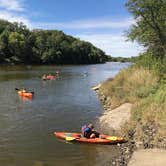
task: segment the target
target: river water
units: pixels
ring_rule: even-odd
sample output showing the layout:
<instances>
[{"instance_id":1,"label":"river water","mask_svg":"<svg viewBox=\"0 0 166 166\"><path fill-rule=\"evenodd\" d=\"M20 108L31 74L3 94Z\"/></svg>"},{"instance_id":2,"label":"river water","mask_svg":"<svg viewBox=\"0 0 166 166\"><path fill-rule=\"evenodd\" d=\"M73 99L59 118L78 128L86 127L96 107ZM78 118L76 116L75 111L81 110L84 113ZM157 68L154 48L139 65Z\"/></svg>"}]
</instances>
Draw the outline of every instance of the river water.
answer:
<instances>
[{"instance_id":1,"label":"river water","mask_svg":"<svg viewBox=\"0 0 166 166\"><path fill-rule=\"evenodd\" d=\"M0 69L0 166L79 166L96 166L107 165L111 158L113 158L117 153L117 149L116 145L95 145L72 143L67 143L64 141L57 139L53 134L54 131L71 131L76 132L80 131L81 126L90 122L95 124L98 118L102 113L102 107L95 92L90 88L93 86L111 77L113 77L122 69L130 65L126 63L112 63L110 62L105 64L89 65L63 66L1 66ZM31 100L20 98L14 88L24 87L28 90L35 92L34 98ZM55 80L49 81L42 81L40 77L44 74L55 74L56 71L59 71L59 75Z\"/></svg>"}]
</instances>

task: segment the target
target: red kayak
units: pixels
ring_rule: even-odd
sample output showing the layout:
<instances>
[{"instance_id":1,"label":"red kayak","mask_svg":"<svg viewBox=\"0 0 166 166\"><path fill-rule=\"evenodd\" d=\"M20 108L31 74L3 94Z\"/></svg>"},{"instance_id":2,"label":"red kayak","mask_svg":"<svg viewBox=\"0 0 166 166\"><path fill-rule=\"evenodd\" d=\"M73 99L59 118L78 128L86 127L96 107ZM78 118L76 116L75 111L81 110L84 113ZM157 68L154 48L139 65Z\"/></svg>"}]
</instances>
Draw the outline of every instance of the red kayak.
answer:
<instances>
[{"instance_id":1,"label":"red kayak","mask_svg":"<svg viewBox=\"0 0 166 166\"><path fill-rule=\"evenodd\" d=\"M33 93L29 92L25 92L21 90L20 91L19 89L18 94L23 97L32 98L33 97Z\"/></svg>"},{"instance_id":2,"label":"red kayak","mask_svg":"<svg viewBox=\"0 0 166 166\"><path fill-rule=\"evenodd\" d=\"M100 134L100 138L88 138L90 139L83 137L81 133L77 133L61 132L54 132L54 135L59 138L63 139L67 141L73 141L81 143L85 143L100 144L112 144L125 142L125 139L123 137L113 136L106 135L102 134Z\"/></svg>"},{"instance_id":3,"label":"red kayak","mask_svg":"<svg viewBox=\"0 0 166 166\"><path fill-rule=\"evenodd\" d=\"M49 75L48 76L41 78L44 80L54 80L56 77L57 76Z\"/></svg>"}]
</instances>

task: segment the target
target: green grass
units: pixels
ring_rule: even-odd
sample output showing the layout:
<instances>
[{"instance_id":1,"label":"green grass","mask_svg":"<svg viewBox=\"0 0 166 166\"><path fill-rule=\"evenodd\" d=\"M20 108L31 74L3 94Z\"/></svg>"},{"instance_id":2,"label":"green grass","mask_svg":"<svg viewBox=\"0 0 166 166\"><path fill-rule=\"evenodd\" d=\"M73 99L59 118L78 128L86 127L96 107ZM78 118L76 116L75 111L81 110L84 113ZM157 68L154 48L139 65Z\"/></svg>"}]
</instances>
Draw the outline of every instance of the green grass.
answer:
<instances>
[{"instance_id":1,"label":"green grass","mask_svg":"<svg viewBox=\"0 0 166 166\"><path fill-rule=\"evenodd\" d=\"M164 84L160 84L159 88L157 89L155 93L151 94L147 97L142 99L135 104L132 110L132 120L136 122L138 125L138 123L142 125L132 126L136 128L136 137L140 139L145 139L143 138L147 137L144 131L140 129L144 126L146 126L153 123L154 124L157 126L157 131L153 139L154 139L152 143L156 146L157 146L162 142L161 139L165 137L166 137L166 87Z\"/></svg>"},{"instance_id":2,"label":"green grass","mask_svg":"<svg viewBox=\"0 0 166 166\"><path fill-rule=\"evenodd\" d=\"M129 68L121 71L113 80L114 81L108 81L104 82L102 87L100 89L100 93L104 94L105 96L109 96L111 99L111 101L109 101L112 108L114 108L126 102L136 103L134 102L138 101L138 99L146 97L150 94L155 93L156 89L157 91L159 78L155 73L143 68L140 68L133 66Z\"/></svg>"}]
</instances>

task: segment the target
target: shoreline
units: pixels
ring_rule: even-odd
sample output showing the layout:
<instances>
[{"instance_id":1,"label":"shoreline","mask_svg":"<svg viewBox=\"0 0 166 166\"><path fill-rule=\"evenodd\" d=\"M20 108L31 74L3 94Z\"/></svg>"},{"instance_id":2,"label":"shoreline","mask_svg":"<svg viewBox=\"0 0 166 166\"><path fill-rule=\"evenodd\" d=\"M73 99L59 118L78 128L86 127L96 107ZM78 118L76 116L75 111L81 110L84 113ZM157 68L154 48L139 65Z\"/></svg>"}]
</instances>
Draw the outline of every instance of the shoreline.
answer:
<instances>
[{"instance_id":1,"label":"shoreline","mask_svg":"<svg viewBox=\"0 0 166 166\"><path fill-rule=\"evenodd\" d=\"M135 131L130 131L130 130L123 136L129 139L128 140L127 142L122 144L116 144L119 148L119 155L110 161L110 166L128 166L126 165L133 166L139 166L139 160L145 161L145 166L151 161L151 164L148 166L154 166L153 162L154 163L158 162L157 161L155 157L157 155L158 158L162 157L161 158L161 162L159 163L163 163L166 161L164 156L166 153L165 149L160 148L156 148L156 152L154 153L153 154L154 149L153 147L149 147L147 148L143 146L142 142L136 142L134 138ZM133 104L129 103L125 103L111 110L111 106L107 104L107 100L111 100L109 97L105 96L98 91L102 87L102 83L101 83L97 85L92 87L92 91L93 89L97 94L100 101L103 107L103 113L99 118L99 123L102 127L107 128L113 133L119 134L122 133L122 127L125 128L125 123L129 121L131 116L131 112L130 112L133 105ZM140 152L144 151L144 153L143 154Z\"/></svg>"},{"instance_id":2,"label":"shoreline","mask_svg":"<svg viewBox=\"0 0 166 166\"><path fill-rule=\"evenodd\" d=\"M103 113L99 118L99 124L104 128L109 128L107 129L111 132L108 134L112 134L121 135L121 126L125 125L126 122L130 119L131 115L130 110L131 112L132 104L130 103L125 103L114 109L111 109L111 106L107 105L107 100L110 100L110 98L108 98L102 94L99 93L99 89L102 87L102 83L92 87L91 89L95 91L103 107ZM134 141L133 138L134 133L133 132L129 132L127 137L131 139L126 142L127 143L117 144L117 145L119 149L119 154L115 158L110 160L109 165L112 166L127 166L128 163L134 151L136 146ZM112 80L112 77L111 79L108 80ZM126 137L125 134L124 137Z\"/></svg>"}]
</instances>

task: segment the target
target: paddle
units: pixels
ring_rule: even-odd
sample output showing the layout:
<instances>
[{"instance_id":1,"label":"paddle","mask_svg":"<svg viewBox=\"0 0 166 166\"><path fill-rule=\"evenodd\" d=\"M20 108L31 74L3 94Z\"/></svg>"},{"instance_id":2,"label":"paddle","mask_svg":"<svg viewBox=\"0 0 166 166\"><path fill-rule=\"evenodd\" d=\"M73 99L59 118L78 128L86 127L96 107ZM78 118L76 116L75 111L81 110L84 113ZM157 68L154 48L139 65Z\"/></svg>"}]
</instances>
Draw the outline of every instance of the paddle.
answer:
<instances>
[{"instance_id":1,"label":"paddle","mask_svg":"<svg viewBox=\"0 0 166 166\"><path fill-rule=\"evenodd\" d=\"M76 139L75 137L66 136L65 140L68 141L72 141Z\"/></svg>"},{"instance_id":2,"label":"paddle","mask_svg":"<svg viewBox=\"0 0 166 166\"><path fill-rule=\"evenodd\" d=\"M110 140L114 141L118 139L118 137L114 136L111 136L104 138Z\"/></svg>"},{"instance_id":3,"label":"paddle","mask_svg":"<svg viewBox=\"0 0 166 166\"><path fill-rule=\"evenodd\" d=\"M111 136L104 138L112 141L116 141L119 140L117 141L123 140L125 140L121 137L113 136Z\"/></svg>"},{"instance_id":4,"label":"paddle","mask_svg":"<svg viewBox=\"0 0 166 166\"><path fill-rule=\"evenodd\" d=\"M15 88L15 90L20 91L23 89ZM34 92L30 92L30 93L34 94ZM29 93L29 92L28 93Z\"/></svg>"}]
</instances>

